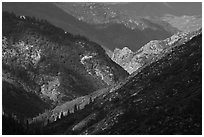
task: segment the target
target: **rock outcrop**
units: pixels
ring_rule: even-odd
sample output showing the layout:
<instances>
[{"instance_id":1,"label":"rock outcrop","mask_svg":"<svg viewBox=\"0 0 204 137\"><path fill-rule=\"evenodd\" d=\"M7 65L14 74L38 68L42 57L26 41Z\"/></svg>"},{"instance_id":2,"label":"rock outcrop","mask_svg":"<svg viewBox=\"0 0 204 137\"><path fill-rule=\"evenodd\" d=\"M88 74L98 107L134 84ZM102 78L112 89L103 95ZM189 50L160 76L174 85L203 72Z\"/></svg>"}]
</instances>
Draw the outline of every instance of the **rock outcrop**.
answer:
<instances>
[{"instance_id":1,"label":"rock outcrop","mask_svg":"<svg viewBox=\"0 0 204 137\"><path fill-rule=\"evenodd\" d=\"M148 43L142 47L136 52L133 52L126 48L125 48L121 50L118 49L114 50L114 52L112 56L112 60L114 61L122 67L130 74L134 72L149 62L153 62L157 57L158 56L162 54L167 50L176 44L180 42L186 41L192 38L193 33L196 33L194 32L189 33L185 32L180 32L176 34L175 34L169 38L168 38L164 40L153 40Z\"/></svg>"}]
</instances>

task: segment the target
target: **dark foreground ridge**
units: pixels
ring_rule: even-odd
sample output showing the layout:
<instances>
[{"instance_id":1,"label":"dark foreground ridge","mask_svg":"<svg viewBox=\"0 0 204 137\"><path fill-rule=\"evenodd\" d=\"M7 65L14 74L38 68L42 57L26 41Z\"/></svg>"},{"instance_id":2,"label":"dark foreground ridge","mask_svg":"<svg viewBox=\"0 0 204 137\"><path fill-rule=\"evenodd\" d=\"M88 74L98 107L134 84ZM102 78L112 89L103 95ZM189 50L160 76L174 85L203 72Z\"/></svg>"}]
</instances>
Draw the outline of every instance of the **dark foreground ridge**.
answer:
<instances>
[{"instance_id":1,"label":"dark foreground ridge","mask_svg":"<svg viewBox=\"0 0 204 137\"><path fill-rule=\"evenodd\" d=\"M185 35L170 47L166 49L152 60L148 62L142 67L133 73L125 80L119 83L116 82L113 88L109 86L103 90L93 92L83 97L75 99L71 102L59 105L52 110L45 113L47 117L40 117L44 120L38 121L20 120L14 115L6 114L9 112L8 106L3 106L3 134L88 134L121 134L119 135L138 134L202 134L202 33L200 29L199 31ZM9 92L12 96L17 97L12 91L14 85L23 88L16 93L27 93L24 84L21 84L24 79L20 80L16 84L15 78L23 74L9 73L12 68L5 63L5 69L3 68L4 75L3 80L13 85L12 86L7 85L10 89ZM36 70L35 66L30 68L26 61L20 59L27 57L25 56L16 60L18 67L23 68L31 70ZM6 37L3 41L5 46L8 46L7 42L13 42L15 38L22 37L21 35L10 35L10 33L3 33ZM52 64L54 59L61 54L53 54L59 49L55 49L49 57L53 59ZM14 42L13 49L19 49L23 44L16 44ZM81 65L85 64L84 59L89 59L91 55L83 57ZM53 78L48 84L58 83L56 79ZM87 103L82 108L80 104L84 99ZM55 38L60 39L60 35L53 35L52 40ZM37 74L43 71L47 75L47 69L45 72L39 65L40 70ZM12 61L12 59L6 57L5 60ZM31 61L35 64L35 60L31 57ZM26 97L34 97L24 94L22 94ZM19 53L19 57L21 57L21 52L17 50ZM10 55L12 54L6 52L5 55ZM50 103L45 101L45 106ZM52 118L57 112L57 117ZM61 49L58 53L63 53ZM6 48L2 50L7 50L10 48ZM21 20L25 20L23 16ZM60 60L55 61L60 63ZM53 66L52 67L48 70L52 70ZM51 71L51 74L56 74ZM46 81L49 78L45 77ZM8 50L10 51L14 52L14 50ZM31 86L28 87L32 90ZM46 51L49 51L49 47ZM81 67L79 70L83 70ZM34 73L36 71L30 71ZM14 77L8 77L12 75ZM34 94L38 96L40 94ZM61 68L60 70L65 70ZM93 73L97 75L98 73Z\"/></svg>"},{"instance_id":2,"label":"dark foreground ridge","mask_svg":"<svg viewBox=\"0 0 204 137\"><path fill-rule=\"evenodd\" d=\"M202 134L202 65L202 35L200 31L197 34L191 37L192 39L184 43L180 43L172 48L158 59L158 61L148 65L139 71L134 73L127 81L100 96L82 110L78 110L76 113L67 115L59 120L44 127L42 134L118 134L122 135L127 134Z\"/></svg>"}]
</instances>

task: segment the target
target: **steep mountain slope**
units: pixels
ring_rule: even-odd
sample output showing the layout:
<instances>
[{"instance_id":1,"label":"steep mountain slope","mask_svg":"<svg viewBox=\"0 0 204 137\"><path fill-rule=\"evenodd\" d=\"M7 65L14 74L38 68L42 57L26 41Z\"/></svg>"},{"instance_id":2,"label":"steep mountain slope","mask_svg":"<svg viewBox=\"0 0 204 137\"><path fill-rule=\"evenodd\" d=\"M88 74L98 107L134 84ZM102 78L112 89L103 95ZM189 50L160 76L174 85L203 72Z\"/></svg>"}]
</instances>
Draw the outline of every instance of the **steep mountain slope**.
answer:
<instances>
[{"instance_id":1,"label":"steep mountain slope","mask_svg":"<svg viewBox=\"0 0 204 137\"><path fill-rule=\"evenodd\" d=\"M8 94L14 94L16 92L12 90L20 88L14 83L17 83L21 87L14 98L18 101L20 96L26 96L31 93L37 95L40 100L52 107L80 96L89 94L96 90L116 84L128 76L127 72L123 70L120 66L115 63L106 55L104 50L97 44L88 40L84 37L79 36L75 36L56 27L44 20L39 21L39 20L26 16L16 16L10 13L4 12L2 21L3 26L2 53L3 77L3 81L13 81L12 88L7 84L3 82L4 92L3 97L5 101L11 96ZM11 109L9 104L5 103L3 105L5 109ZM18 105L19 108L24 106ZM33 98L33 100L39 101Z\"/></svg>"},{"instance_id":2,"label":"steep mountain slope","mask_svg":"<svg viewBox=\"0 0 204 137\"><path fill-rule=\"evenodd\" d=\"M157 60L152 63L150 62L143 67L144 68L134 73L124 82L107 92L97 98L83 109L77 111L73 114L69 114L65 117L61 117L61 119L49 124L42 130L41 134L118 134L122 135L127 134L202 134L202 49L202 36L201 31L189 34L176 44L164 51L162 55L159 56Z\"/></svg>"},{"instance_id":3,"label":"steep mountain slope","mask_svg":"<svg viewBox=\"0 0 204 137\"><path fill-rule=\"evenodd\" d=\"M136 52L132 52L131 50L126 47L125 46L122 50L118 49L115 49L111 58L114 61L125 69L130 74L134 72L138 69L143 66L147 63L151 61L153 61L160 55L164 53L162 52L176 44L177 44L187 40L191 39L191 33L184 32L180 32L176 34L175 34L169 38L168 38L164 40L153 40L148 43L142 47ZM192 33L194 33L193 31Z\"/></svg>"},{"instance_id":4,"label":"steep mountain slope","mask_svg":"<svg viewBox=\"0 0 204 137\"><path fill-rule=\"evenodd\" d=\"M136 52L139 48L143 45L153 39L164 39L172 35L172 31L175 32L176 30L169 26L167 28L161 25L157 24L153 22L150 24L143 25L144 21L141 22L139 26L132 22L132 24L126 16L122 16L120 22L115 22L103 23L92 25L94 24L89 24L81 20L75 18L74 14L69 14L65 9L60 6L53 3L3 3L3 11L7 11L14 12L18 15L24 15L33 16L41 19L45 19L57 26L64 29L64 30L74 34L78 34L83 35L95 42L98 43L108 50L113 50L117 47L121 48L127 46ZM79 6L77 9L81 9ZM120 23L122 20L124 23ZM100 8L96 10L100 10L101 6ZM142 29L144 27L147 29ZM137 20L136 21L137 24Z\"/></svg>"},{"instance_id":5,"label":"steep mountain slope","mask_svg":"<svg viewBox=\"0 0 204 137\"><path fill-rule=\"evenodd\" d=\"M3 126L2 131L2 135L23 135L28 134L27 129L27 127L26 129L24 125L23 127L23 123L22 125L18 120L16 120L15 116L3 114L2 117L2 124Z\"/></svg>"},{"instance_id":6,"label":"steep mountain slope","mask_svg":"<svg viewBox=\"0 0 204 137\"><path fill-rule=\"evenodd\" d=\"M38 115L38 116L33 117L32 119L28 119L30 125L44 125L44 126L55 121L60 119L64 116L66 116L71 113L75 113L78 110L84 109L88 104L92 103L95 99L101 95L102 95L108 92L112 89L112 87L108 87L108 88L101 89L89 94L88 95L79 97L71 101L65 102L64 104L56 106L56 107ZM48 122L49 120L49 123Z\"/></svg>"},{"instance_id":7,"label":"steep mountain slope","mask_svg":"<svg viewBox=\"0 0 204 137\"><path fill-rule=\"evenodd\" d=\"M8 114L12 114L18 116L18 119L22 119L30 117L33 117L37 115L41 112L44 112L45 109L49 109L50 107L50 105L49 104L42 101L36 94L25 91L21 85L17 85L13 83L6 82L4 79L2 85L3 85L2 94L3 98L2 99L3 108L4 113Z\"/></svg>"}]
</instances>

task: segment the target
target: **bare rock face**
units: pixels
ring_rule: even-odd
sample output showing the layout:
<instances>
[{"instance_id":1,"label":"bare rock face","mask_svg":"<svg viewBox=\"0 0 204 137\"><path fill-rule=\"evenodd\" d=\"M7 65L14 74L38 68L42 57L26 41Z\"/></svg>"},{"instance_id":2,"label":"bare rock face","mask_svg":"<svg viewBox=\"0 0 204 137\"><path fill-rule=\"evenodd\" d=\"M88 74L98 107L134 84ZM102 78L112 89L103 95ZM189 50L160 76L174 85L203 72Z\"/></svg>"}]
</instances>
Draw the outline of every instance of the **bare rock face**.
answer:
<instances>
[{"instance_id":1,"label":"bare rock face","mask_svg":"<svg viewBox=\"0 0 204 137\"><path fill-rule=\"evenodd\" d=\"M122 48L124 49L120 49L116 48L113 53L112 58L113 62L114 61L122 67L129 73L128 69L129 67L129 63L133 57L134 53L127 47Z\"/></svg>"},{"instance_id":2,"label":"bare rock face","mask_svg":"<svg viewBox=\"0 0 204 137\"><path fill-rule=\"evenodd\" d=\"M186 32L180 32L164 40L153 40L148 43L142 47L136 52L133 52L127 48L126 47L121 50L119 49L115 49L113 54L112 59L114 61L122 67L130 74L134 72L149 62L153 62L157 57L158 56L165 52L168 48L174 46L176 43L185 41L192 38L191 37L192 33L196 33L194 32L188 33Z\"/></svg>"}]
</instances>

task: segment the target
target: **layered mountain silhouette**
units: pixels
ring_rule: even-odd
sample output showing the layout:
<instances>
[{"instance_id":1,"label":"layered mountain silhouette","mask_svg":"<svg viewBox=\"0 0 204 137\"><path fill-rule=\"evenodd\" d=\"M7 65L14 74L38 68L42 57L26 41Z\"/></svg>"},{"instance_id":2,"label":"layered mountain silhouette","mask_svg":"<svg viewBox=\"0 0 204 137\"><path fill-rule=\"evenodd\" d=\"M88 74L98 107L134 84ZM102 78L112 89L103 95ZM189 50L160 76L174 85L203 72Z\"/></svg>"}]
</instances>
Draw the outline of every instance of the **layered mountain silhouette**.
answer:
<instances>
[{"instance_id":1,"label":"layered mountain silhouette","mask_svg":"<svg viewBox=\"0 0 204 137\"><path fill-rule=\"evenodd\" d=\"M199 9L200 3L185 4L165 3L95 3L78 3L3 3L2 24L2 133L12 135L16 134L43 135L63 134L74 135L144 135L191 134L195 135L202 134L202 39L201 18Z\"/></svg>"},{"instance_id":2,"label":"layered mountain silhouette","mask_svg":"<svg viewBox=\"0 0 204 137\"><path fill-rule=\"evenodd\" d=\"M161 20L153 21L143 18L134 19L116 11L117 17L108 18L106 14L107 21L103 21L104 14L112 13L112 9L108 10L106 9L110 7L108 7L103 4L95 4L99 8L92 9L85 7L85 9L79 4L75 7L72 5L63 5L63 3L57 4L59 3L3 3L3 11L16 12L14 13L18 15L33 16L37 18L44 19L48 20L51 23L56 26L64 29L64 30L73 34L79 34L85 36L89 39L103 46L104 49L110 54L116 47L121 48L127 46L134 51L138 50L139 48L153 39L157 39L159 40L164 39L172 35L173 33L179 30L173 27L168 23ZM91 19L103 18L94 24L85 20L80 19L81 16L86 19L90 18ZM75 16L75 13L76 12L80 14L85 11L85 14L80 16ZM95 16L92 16L92 12L100 13ZM67 12L67 8L69 10L74 10L75 12L71 12Z\"/></svg>"},{"instance_id":3,"label":"layered mountain silhouette","mask_svg":"<svg viewBox=\"0 0 204 137\"><path fill-rule=\"evenodd\" d=\"M145 32L145 38L151 37L151 40L156 39L158 40L165 39L165 36L161 38L160 34L165 34L160 30L164 30L168 32L174 33L178 31L190 32L198 29L202 27L201 14L201 3L153 3L141 2L113 3L115 4L109 3L105 3L101 2L97 3L92 2L88 3L82 3L55 3L58 7L82 21L86 22L90 24L121 24L133 30L141 30ZM134 47L137 47L137 45L131 45L127 40L123 46L128 46L131 50L136 51ZM141 46L148 42L140 44L140 38L135 35L138 41L136 43ZM156 33L151 33L153 29ZM135 39L130 39L133 40ZM118 47L121 48L123 47Z\"/></svg>"},{"instance_id":4,"label":"layered mountain silhouette","mask_svg":"<svg viewBox=\"0 0 204 137\"><path fill-rule=\"evenodd\" d=\"M81 99L75 100L66 104L67 106L61 106L61 112L56 109L45 114L43 122L39 120L31 124L31 127L35 127L35 125L44 125L35 130L34 133L41 134L98 134L113 135L144 134L202 134L202 74L202 33L200 29L199 31L185 35L176 44L172 45L167 49L163 51L163 54L159 55L157 59L148 63L138 71L133 73L128 79L110 89L103 90L101 95L99 95L95 98L88 98L85 96ZM81 107L80 102L87 102L85 106ZM53 117L55 112L59 115L55 118Z\"/></svg>"},{"instance_id":5,"label":"layered mountain silhouette","mask_svg":"<svg viewBox=\"0 0 204 137\"><path fill-rule=\"evenodd\" d=\"M15 107L16 113L20 114L23 108L22 104L10 105L21 99L25 100L24 104L27 100L34 100L26 103L28 107L35 106L37 112L32 114L33 117L38 112L43 112L43 102L41 106L39 101L44 102L45 106L49 106L48 108L87 94L91 93L96 90L116 84L128 76L127 72L109 58L103 49L97 44L88 40L84 37L79 36L75 36L56 27L44 20L41 21L27 16L17 16L6 12L3 13L3 45L2 49L3 81L3 91L4 95L3 100L4 111L9 111ZM23 111L24 112L30 113L28 108ZM10 104L7 102L11 100ZM48 107L44 107L44 109Z\"/></svg>"}]
</instances>

